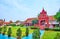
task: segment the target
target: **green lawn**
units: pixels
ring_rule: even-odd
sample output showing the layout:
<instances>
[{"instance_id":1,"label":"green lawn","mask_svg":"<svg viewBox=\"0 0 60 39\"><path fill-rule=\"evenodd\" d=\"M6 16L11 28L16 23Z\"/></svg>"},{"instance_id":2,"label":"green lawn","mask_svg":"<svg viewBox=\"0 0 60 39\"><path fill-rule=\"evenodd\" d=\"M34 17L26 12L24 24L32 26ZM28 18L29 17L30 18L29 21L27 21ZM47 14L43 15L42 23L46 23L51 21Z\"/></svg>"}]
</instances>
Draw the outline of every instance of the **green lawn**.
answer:
<instances>
[{"instance_id":1,"label":"green lawn","mask_svg":"<svg viewBox=\"0 0 60 39\"><path fill-rule=\"evenodd\" d=\"M22 32L22 37L26 36L25 35L26 27L14 26L15 27L11 27L12 31L12 37L17 37L16 34L17 29L20 28L21 28ZM31 27L28 27L29 29L29 33L32 33L33 31L33 30L29 28ZM9 26L7 26L7 27L6 36L7 34L7 33ZM3 32L3 31L2 30L2 32Z\"/></svg>"},{"instance_id":2,"label":"green lawn","mask_svg":"<svg viewBox=\"0 0 60 39\"><path fill-rule=\"evenodd\" d=\"M45 31L44 36L43 34L42 39L54 39L54 38L58 32L59 34L60 32L60 31Z\"/></svg>"}]
</instances>

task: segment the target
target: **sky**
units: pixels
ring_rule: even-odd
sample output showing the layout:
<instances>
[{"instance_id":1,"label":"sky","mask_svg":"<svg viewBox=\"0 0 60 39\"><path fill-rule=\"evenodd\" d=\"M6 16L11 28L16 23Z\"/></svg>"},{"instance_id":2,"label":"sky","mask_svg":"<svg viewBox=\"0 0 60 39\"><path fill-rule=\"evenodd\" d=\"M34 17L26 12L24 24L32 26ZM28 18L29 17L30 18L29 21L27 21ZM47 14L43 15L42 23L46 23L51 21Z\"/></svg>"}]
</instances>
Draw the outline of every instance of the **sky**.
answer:
<instances>
[{"instance_id":1,"label":"sky","mask_svg":"<svg viewBox=\"0 0 60 39\"><path fill-rule=\"evenodd\" d=\"M54 15L55 15L58 10L59 10L60 6L60 0L0 0L0 19L5 19L7 21L11 20L14 21L19 20L23 21L27 19L28 18L30 18L37 17L40 12L41 12L44 7L45 11L47 11L47 13L49 16Z\"/></svg>"}]
</instances>

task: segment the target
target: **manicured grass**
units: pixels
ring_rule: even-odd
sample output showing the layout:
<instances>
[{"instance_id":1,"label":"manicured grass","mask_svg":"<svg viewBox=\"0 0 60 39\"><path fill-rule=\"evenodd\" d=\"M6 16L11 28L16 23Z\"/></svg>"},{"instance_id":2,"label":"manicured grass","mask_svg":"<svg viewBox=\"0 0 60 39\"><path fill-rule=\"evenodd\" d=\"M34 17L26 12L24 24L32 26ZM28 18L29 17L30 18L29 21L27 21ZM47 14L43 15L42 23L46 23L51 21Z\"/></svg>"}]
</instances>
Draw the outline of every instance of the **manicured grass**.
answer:
<instances>
[{"instance_id":1,"label":"manicured grass","mask_svg":"<svg viewBox=\"0 0 60 39\"><path fill-rule=\"evenodd\" d=\"M44 36L43 34L42 39L54 39L57 33L60 33L60 31L45 31Z\"/></svg>"},{"instance_id":2,"label":"manicured grass","mask_svg":"<svg viewBox=\"0 0 60 39\"><path fill-rule=\"evenodd\" d=\"M11 26L12 32L12 37L16 37L15 38L17 37L16 34L18 28L21 28L22 32L22 37L26 36L25 35L26 27L14 26L12 28ZM29 29L29 34L33 32L33 30L28 27ZM6 34L7 36L7 33L9 26L7 26ZM2 30L2 32L3 32L3 31Z\"/></svg>"}]
</instances>

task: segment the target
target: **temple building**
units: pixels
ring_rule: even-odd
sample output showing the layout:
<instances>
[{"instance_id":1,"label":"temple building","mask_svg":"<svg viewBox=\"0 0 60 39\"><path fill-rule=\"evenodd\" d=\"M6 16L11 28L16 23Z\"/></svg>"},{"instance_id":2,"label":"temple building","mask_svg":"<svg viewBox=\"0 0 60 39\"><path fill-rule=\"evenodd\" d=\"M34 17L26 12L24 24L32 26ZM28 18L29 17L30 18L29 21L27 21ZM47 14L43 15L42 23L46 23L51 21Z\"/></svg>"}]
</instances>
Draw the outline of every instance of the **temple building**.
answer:
<instances>
[{"instance_id":1,"label":"temple building","mask_svg":"<svg viewBox=\"0 0 60 39\"><path fill-rule=\"evenodd\" d=\"M25 21L25 25L28 26L32 26L32 21L35 19L39 20L38 21L36 25L35 23L34 26L40 27L40 29L50 28L54 28L56 24L59 24L54 17L55 16L48 16L46 11L43 9L40 13L38 17L36 18L29 18Z\"/></svg>"}]
</instances>

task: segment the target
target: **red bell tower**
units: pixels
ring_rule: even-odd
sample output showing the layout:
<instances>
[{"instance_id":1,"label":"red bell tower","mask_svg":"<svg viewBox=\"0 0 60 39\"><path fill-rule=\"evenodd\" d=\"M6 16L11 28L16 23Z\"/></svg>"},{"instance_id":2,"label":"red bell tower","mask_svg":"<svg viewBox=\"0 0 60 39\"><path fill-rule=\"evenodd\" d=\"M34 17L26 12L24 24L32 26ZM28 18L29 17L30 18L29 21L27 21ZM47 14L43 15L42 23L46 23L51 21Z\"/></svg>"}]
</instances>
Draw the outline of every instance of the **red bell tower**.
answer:
<instances>
[{"instance_id":1,"label":"red bell tower","mask_svg":"<svg viewBox=\"0 0 60 39\"><path fill-rule=\"evenodd\" d=\"M44 9L43 7L42 13L41 11L38 17L38 25L40 28L41 29L45 29L45 27L49 27L49 18L46 11Z\"/></svg>"}]
</instances>

